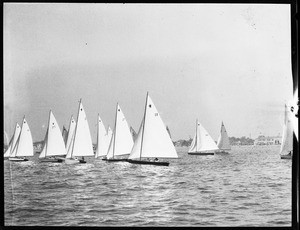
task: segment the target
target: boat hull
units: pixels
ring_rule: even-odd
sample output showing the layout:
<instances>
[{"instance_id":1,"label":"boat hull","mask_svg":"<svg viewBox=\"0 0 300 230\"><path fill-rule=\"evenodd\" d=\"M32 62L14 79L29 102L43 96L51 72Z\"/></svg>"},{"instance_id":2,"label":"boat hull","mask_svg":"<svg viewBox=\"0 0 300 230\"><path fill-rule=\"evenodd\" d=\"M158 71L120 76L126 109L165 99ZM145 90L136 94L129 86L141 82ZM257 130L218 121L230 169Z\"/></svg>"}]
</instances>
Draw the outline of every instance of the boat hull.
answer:
<instances>
[{"instance_id":1,"label":"boat hull","mask_svg":"<svg viewBox=\"0 0 300 230\"><path fill-rule=\"evenodd\" d=\"M188 152L189 155L214 155L214 152Z\"/></svg>"},{"instance_id":2,"label":"boat hull","mask_svg":"<svg viewBox=\"0 0 300 230\"><path fill-rule=\"evenodd\" d=\"M19 161L17 162L24 161L28 161L28 159L24 158L10 157L9 160L12 161Z\"/></svg>"},{"instance_id":3,"label":"boat hull","mask_svg":"<svg viewBox=\"0 0 300 230\"><path fill-rule=\"evenodd\" d=\"M45 159L40 159L40 162L48 162L51 163L49 162L55 163L59 163L63 162L63 159L59 158L43 158Z\"/></svg>"},{"instance_id":4,"label":"boat hull","mask_svg":"<svg viewBox=\"0 0 300 230\"><path fill-rule=\"evenodd\" d=\"M129 159L128 158L127 162L135 164L143 164L152 165L165 166L169 166L169 162L165 162L151 161L134 160Z\"/></svg>"},{"instance_id":5,"label":"boat hull","mask_svg":"<svg viewBox=\"0 0 300 230\"><path fill-rule=\"evenodd\" d=\"M281 155L281 157L280 155L281 159L292 159L292 155Z\"/></svg>"},{"instance_id":6,"label":"boat hull","mask_svg":"<svg viewBox=\"0 0 300 230\"><path fill-rule=\"evenodd\" d=\"M112 162L118 162L123 161L123 162L128 160L126 159L108 159L104 158L106 159L102 159L103 161Z\"/></svg>"}]
</instances>

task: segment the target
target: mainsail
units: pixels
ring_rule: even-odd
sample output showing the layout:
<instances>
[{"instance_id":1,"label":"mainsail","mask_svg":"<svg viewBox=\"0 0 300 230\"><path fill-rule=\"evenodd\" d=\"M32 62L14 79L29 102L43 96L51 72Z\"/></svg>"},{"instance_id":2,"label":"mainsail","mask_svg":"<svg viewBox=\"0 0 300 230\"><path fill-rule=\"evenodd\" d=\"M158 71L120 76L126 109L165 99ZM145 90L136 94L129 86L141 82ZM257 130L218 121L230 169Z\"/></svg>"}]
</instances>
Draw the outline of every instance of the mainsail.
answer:
<instances>
[{"instance_id":1,"label":"mainsail","mask_svg":"<svg viewBox=\"0 0 300 230\"><path fill-rule=\"evenodd\" d=\"M71 155L71 158L77 156L94 156L92 141L89 127L85 111L82 104L80 99L78 112L76 128L75 129L75 134L73 143L73 147Z\"/></svg>"},{"instance_id":2,"label":"mainsail","mask_svg":"<svg viewBox=\"0 0 300 230\"><path fill-rule=\"evenodd\" d=\"M285 115L283 129L282 142L280 152L280 154L284 155L289 153L289 152L293 150L293 127L291 119L291 113L288 109L286 104L285 107Z\"/></svg>"},{"instance_id":3,"label":"mainsail","mask_svg":"<svg viewBox=\"0 0 300 230\"><path fill-rule=\"evenodd\" d=\"M23 119L21 131L16 144L11 155L11 157L15 157L32 156L34 155L33 150L33 144L31 132L27 122L25 119L25 115Z\"/></svg>"},{"instance_id":4,"label":"mainsail","mask_svg":"<svg viewBox=\"0 0 300 230\"><path fill-rule=\"evenodd\" d=\"M66 153L65 144L58 124L51 110L50 109L49 116L48 127L47 132L45 136L44 142L44 146L39 158L44 158L48 156L59 156L66 155Z\"/></svg>"},{"instance_id":5,"label":"mainsail","mask_svg":"<svg viewBox=\"0 0 300 230\"><path fill-rule=\"evenodd\" d=\"M231 148L229 138L227 132L223 123L222 121L220 135L218 139L217 146L220 150L231 150Z\"/></svg>"},{"instance_id":6,"label":"mainsail","mask_svg":"<svg viewBox=\"0 0 300 230\"><path fill-rule=\"evenodd\" d=\"M129 126L123 113L119 105L120 104L117 104L115 120L115 125L114 129L107 154L107 159L112 159L116 156L118 156L130 154L130 152L134 143L133 144L133 139L130 131Z\"/></svg>"},{"instance_id":7,"label":"mainsail","mask_svg":"<svg viewBox=\"0 0 300 230\"><path fill-rule=\"evenodd\" d=\"M219 150L215 142L212 138L208 133L204 127L196 119L196 130L194 138L190 147L189 152L193 153L194 152L203 152Z\"/></svg>"},{"instance_id":8,"label":"mainsail","mask_svg":"<svg viewBox=\"0 0 300 230\"><path fill-rule=\"evenodd\" d=\"M76 122L72 115L69 123L69 127L68 136L66 144L66 154L67 152L66 158L71 158L71 156L73 144L75 134Z\"/></svg>"},{"instance_id":9,"label":"mainsail","mask_svg":"<svg viewBox=\"0 0 300 230\"><path fill-rule=\"evenodd\" d=\"M100 156L105 156L107 153L107 137L108 133L107 133L104 125L98 113L97 131L97 145L95 157L96 158Z\"/></svg>"},{"instance_id":10,"label":"mainsail","mask_svg":"<svg viewBox=\"0 0 300 230\"><path fill-rule=\"evenodd\" d=\"M144 117L141 123L139 130L138 135L128 159L154 158L178 158L178 156L172 141L167 130L165 125L162 120L151 98L147 93L146 103L145 106Z\"/></svg>"},{"instance_id":11,"label":"mainsail","mask_svg":"<svg viewBox=\"0 0 300 230\"><path fill-rule=\"evenodd\" d=\"M20 125L17 122L15 128L14 133L9 143L8 149L6 151L4 155L4 157L10 157L12 153L14 148L16 145L21 129Z\"/></svg>"}]
</instances>

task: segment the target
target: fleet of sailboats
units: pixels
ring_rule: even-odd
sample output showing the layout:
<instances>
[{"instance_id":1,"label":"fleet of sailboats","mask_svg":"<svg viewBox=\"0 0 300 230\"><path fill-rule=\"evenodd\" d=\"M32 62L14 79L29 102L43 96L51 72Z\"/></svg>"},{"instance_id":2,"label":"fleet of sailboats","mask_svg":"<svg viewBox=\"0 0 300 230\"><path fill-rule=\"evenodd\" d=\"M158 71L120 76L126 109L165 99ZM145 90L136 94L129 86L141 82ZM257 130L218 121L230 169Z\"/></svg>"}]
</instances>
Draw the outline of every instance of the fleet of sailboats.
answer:
<instances>
[{"instance_id":1,"label":"fleet of sailboats","mask_svg":"<svg viewBox=\"0 0 300 230\"><path fill-rule=\"evenodd\" d=\"M12 161L28 161L28 159L26 157L35 155L34 154L33 148L33 144L31 132L28 124L24 116L22 124L21 130L16 143L9 157L9 160Z\"/></svg>"},{"instance_id":2,"label":"fleet of sailboats","mask_svg":"<svg viewBox=\"0 0 300 230\"><path fill-rule=\"evenodd\" d=\"M288 109L286 104L285 106L285 110L284 121L283 130L282 141L280 151L281 159L292 159L293 147L293 127L291 119L291 113Z\"/></svg>"},{"instance_id":3,"label":"fleet of sailboats","mask_svg":"<svg viewBox=\"0 0 300 230\"><path fill-rule=\"evenodd\" d=\"M65 159L61 157L66 156L66 150L64 141L58 124L52 111L50 109L49 115L48 126L44 141L44 145L39 157L40 161L43 162L61 162Z\"/></svg>"},{"instance_id":4,"label":"fleet of sailboats","mask_svg":"<svg viewBox=\"0 0 300 230\"><path fill-rule=\"evenodd\" d=\"M227 132L223 123L222 121L221 128L220 135L219 135L217 143L217 147L220 149L215 152L216 153L229 153L227 152L231 150L231 148L229 138Z\"/></svg>"},{"instance_id":5,"label":"fleet of sailboats","mask_svg":"<svg viewBox=\"0 0 300 230\"><path fill-rule=\"evenodd\" d=\"M128 163L143 164L148 164L168 166L170 162L164 161L156 161L160 158L164 159L171 158L178 158L178 156L169 134L153 102L148 93L147 92L144 114L138 133L136 140L130 154L128 158Z\"/></svg>"},{"instance_id":6,"label":"fleet of sailboats","mask_svg":"<svg viewBox=\"0 0 300 230\"><path fill-rule=\"evenodd\" d=\"M188 153L188 154L193 155L214 155L215 151L219 149L215 142L198 120L197 118L196 123L196 129L194 137L189 150Z\"/></svg>"},{"instance_id":7,"label":"fleet of sailboats","mask_svg":"<svg viewBox=\"0 0 300 230\"><path fill-rule=\"evenodd\" d=\"M129 126L123 112L122 112L121 108L117 102L115 118L115 125L110 142L106 157L101 160L112 161L127 161L127 159L129 155L133 145L134 144L132 134L131 134Z\"/></svg>"},{"instance_id":8,"label":"fleet of sailboats","mask_svg":"<svg viewBox=\"0 0 300 230\"><path fill-rule=\"evenodd\" d=\"M110 127L106 130L102 120L98 113L97 124L97 139L96 150L94 154L92 140L86 114L80 98L76 122L72 115L71 117L68 131L63 125L63 131L61 132L56 119L52 111L49 111L49 115L47 131L45 135L43 148L39 156L41 162L64 162L68 164L86 163L83 157L90 157L101 158L106 161L125 161L135 164L147 164L168 166L169 162L163 159L179 158L171 138L169 128L165 125L152 100L147 92L144 114L137 134L129 125L119 104L117 103L115 115L115 122L113 132ZM228 153L231 149L229 138L223 120L221 124L221 128L217 143L213 139L202 125L197 118L195 133L194 137L188 151L188 155L213 155L216 153ZM14 132L9 142L6 132L5 134L7 147L4 151L4 158L13 161L27 161L27 157L33 156L34 154L31 132L28 124L24 116L21 126L16 122ZM285 115L283 129L282 142L280 150L280 155L282 159L291 159L293 152L293 131L294 131L291 112L285 104Z\"/></svg>"}]
</instances>

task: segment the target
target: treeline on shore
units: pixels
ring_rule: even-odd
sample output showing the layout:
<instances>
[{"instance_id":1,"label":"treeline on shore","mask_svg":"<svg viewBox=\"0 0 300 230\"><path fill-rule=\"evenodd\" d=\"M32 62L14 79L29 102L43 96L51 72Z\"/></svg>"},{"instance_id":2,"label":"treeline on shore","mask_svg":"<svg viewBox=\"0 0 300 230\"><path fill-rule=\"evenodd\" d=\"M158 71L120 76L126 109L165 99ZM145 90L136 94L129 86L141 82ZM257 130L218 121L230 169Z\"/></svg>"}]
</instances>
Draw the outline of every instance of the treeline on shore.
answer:
<instances>
[{"instance_id":1,"label":"treeline on shore","mask_svg":"<svg viewBox=\"0 0 300 230\"><path fill-rule=\"evenodd\" d=\"M229 137L230 143L232 145L252 145L254 144L254 140L250 138L244 136L242 137ZM191 138L187 140L185 140L181 139L173 142L175 146L182 146L180 147L186 146L186 147L190 146L193 139Z\"/></svg>"}]
</instances>

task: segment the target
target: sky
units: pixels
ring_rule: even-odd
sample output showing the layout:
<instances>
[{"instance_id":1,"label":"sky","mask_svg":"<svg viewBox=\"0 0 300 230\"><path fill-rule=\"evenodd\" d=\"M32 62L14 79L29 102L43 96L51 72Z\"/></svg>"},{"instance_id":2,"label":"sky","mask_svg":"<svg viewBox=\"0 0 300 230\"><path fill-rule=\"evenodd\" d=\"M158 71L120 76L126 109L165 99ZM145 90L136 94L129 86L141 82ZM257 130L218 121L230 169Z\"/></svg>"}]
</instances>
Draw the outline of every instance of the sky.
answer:
<instances>
[{"instance_id":1,"label":"sky","mask_svg":"<svg viewBox=\"0 0 300 230\"><path fill-rule=\"evenodd\" d=\"M260 134L274 136L282 132L284 113L284 106L292 97L290 4L104 4L100 3L78 4L4 3L4 129L11 138L16 121L21 124L24 114L30 127L34 141L44 140L47 127L49 110L53 112L61 129L68 126L71 115L76 118L80 97L85 109L93 141L96 142L96 126L98 112L106 126L113 128L116 105L118 102L129 124L137 131L142 120L145 101L148 91L164 122L169 128L173 140L186 139L194 136L196 119L202 124L214 140L218 139L222 120L230 136L255 138Z\"/></svg>"}]
</instances>

